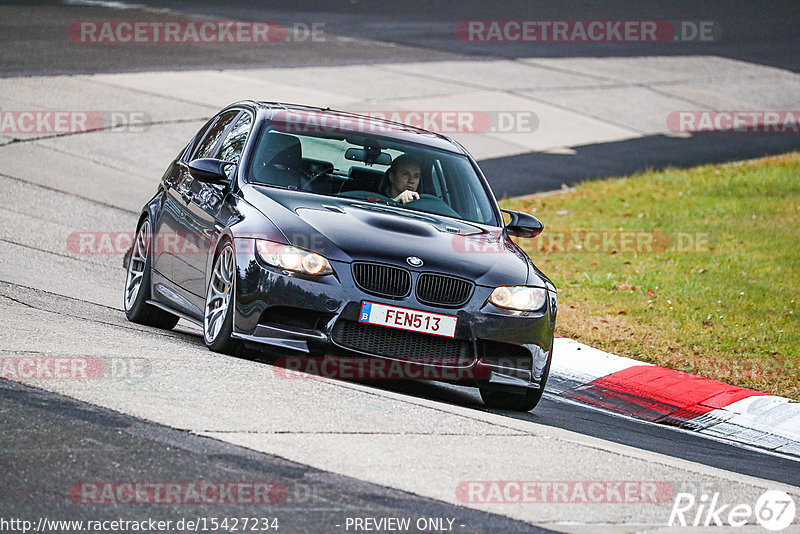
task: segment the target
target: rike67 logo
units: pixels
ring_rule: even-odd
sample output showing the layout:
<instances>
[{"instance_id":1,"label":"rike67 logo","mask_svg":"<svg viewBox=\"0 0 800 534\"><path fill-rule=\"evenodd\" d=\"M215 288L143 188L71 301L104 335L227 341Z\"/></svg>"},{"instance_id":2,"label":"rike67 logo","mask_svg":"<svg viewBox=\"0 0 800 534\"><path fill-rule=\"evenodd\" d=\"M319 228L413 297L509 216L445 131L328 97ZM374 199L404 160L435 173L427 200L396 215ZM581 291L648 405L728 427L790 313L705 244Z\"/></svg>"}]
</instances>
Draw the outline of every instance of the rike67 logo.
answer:
<instances>
[{"instance_id":1,"label":"rike67 logo","mask_svg":"<svg viewBox=\"0 0 800 534\"><path fill-rule=\"evenodd\" d=\"M704 494L697 498L694 494L681 492L676 495L668 522L668 526L724 526L739 527L756 522L764 528L771 531L779 531L785 529L791 525L796 513L796 506L791 496L784 491L772 490L764 493L758 498L754 506L744 503L735 504L727 503L720 499L720 494L716 492L712 495Z\"/></svg>"}]
</instances>

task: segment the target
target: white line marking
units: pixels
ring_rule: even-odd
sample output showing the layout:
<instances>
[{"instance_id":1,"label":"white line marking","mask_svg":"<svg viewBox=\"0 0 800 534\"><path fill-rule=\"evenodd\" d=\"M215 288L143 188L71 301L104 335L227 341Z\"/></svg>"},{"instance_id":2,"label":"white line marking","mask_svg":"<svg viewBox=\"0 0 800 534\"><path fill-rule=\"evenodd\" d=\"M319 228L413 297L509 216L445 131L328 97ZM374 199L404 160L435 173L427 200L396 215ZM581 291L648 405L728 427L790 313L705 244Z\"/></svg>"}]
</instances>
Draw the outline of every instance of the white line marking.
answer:
<instances>
[{"instance_id":1,"label":"white line marking","mask_svg":"<svg viewBox=\"0 0 800 534\"><path fill-rule=\"evenodd\" d=\"M63 0L62 4L68 5L89 6L102 7L114 9L140 9L148 7L142 4L131 4L119 1L93 0Z\"/></svg>"}]
</instances>

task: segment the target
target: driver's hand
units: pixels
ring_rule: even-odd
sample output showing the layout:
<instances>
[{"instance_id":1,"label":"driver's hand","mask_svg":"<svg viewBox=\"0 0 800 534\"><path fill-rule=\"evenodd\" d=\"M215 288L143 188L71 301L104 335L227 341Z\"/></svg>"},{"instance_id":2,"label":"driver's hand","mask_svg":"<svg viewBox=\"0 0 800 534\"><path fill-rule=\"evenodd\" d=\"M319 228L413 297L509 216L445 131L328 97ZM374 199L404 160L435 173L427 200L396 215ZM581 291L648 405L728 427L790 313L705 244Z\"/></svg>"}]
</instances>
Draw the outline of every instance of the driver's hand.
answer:
<instances>
[{"instance_id":1,"label":"driver's hand","mask_svg":"<svg viewBox=\"0 0 800 534\"><path fill-rule=\"evenodd\" d=\"M418 193L414 191L406 190L394 198L395 201L405 204L414 200L419 200L420 197Z\"/></svg>"}]
</instances>

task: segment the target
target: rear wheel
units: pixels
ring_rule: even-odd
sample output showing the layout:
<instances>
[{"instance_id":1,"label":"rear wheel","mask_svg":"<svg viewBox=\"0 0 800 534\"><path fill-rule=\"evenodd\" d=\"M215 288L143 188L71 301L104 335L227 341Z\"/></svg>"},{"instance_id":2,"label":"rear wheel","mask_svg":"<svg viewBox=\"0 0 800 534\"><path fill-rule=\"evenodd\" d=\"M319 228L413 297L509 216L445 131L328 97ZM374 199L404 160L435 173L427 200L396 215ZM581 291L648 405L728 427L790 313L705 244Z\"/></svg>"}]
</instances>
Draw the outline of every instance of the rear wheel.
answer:
<instances>
[{"instance_id":1,"label":"rear wheel","mask_svg":"<svg viewBox=\"0 0 800 534\"><path fill-rule=\"evenodd\" d=\"M165 329L172 329L180 318L146 302L150 297L152 258L151 250L152 238L151 224L149 218L145 218L137 230L127 270L124 294L124 307L127 318L133 322Z\"/></svg>"},{"instance_id":2,"label":"rear wheel","mask_svg":"<svg viewBox=\"0 0 800 534\"><path fill-rule=\"evenodd\" d=\"M234 250L231 242L226 242L219 251L214 263L207 291L203 326L204 340L208 348L216 352L235 354L242 345L231 337L233 330L234 292L236 271Z\"/></svg>"}]
</instances>

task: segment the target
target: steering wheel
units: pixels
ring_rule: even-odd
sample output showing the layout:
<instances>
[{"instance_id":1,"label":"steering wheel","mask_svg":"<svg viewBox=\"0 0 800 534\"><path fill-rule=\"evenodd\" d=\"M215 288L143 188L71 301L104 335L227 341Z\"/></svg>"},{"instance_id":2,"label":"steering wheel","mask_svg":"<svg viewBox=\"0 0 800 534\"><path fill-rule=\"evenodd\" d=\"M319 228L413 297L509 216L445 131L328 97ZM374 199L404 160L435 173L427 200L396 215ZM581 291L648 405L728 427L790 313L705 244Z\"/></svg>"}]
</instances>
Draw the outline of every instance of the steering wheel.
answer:
<instances>
[{"instance_id":1,"label":"steering wheel","mask_svg":"<svg viewBox=\"0 0 800 534\"><path fill-rule=\"evenodd\" d=\"M435 214L449 216L458 218L460 215L456 211L440 198L434 195L428 194L421 194L419 199L411 201L405 204L405 206L421 211Z\"/></svg>"},{"instance_id":2,"label":"steering wheel","mask_svg":"<svg viewBox=\"0 0 800 534\"><path fill-rule=\"evenodd\" d=\"M308 173L310 177L306 183L302 186L300 190L305 191L316 181L320 178L324 176L334 170L333 166L329 167L331 168L326 168L316 173Z\"/></svg>"},{"instance_id":3,"label":"steering wheel","mask_svg":"<svg viewBox=\"0 0 800 534\"><path fill-rule=\"evenodd\" d=\"M406 205L417 203L421 201L428 200L441 200L436 197L436 196L428 194L420 194L419 198L410 201L405 204Z\"/></svg>"}]
</instances>

